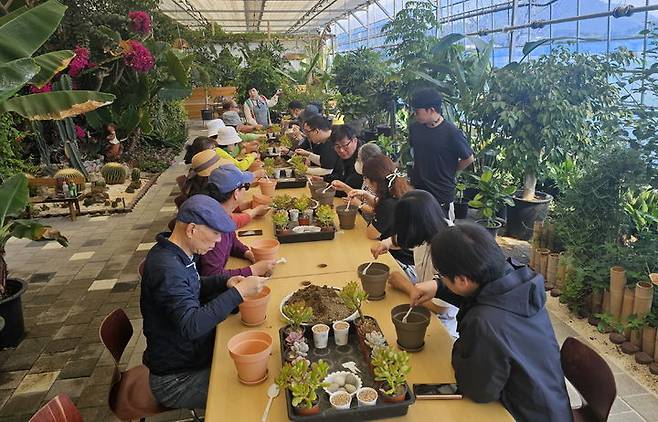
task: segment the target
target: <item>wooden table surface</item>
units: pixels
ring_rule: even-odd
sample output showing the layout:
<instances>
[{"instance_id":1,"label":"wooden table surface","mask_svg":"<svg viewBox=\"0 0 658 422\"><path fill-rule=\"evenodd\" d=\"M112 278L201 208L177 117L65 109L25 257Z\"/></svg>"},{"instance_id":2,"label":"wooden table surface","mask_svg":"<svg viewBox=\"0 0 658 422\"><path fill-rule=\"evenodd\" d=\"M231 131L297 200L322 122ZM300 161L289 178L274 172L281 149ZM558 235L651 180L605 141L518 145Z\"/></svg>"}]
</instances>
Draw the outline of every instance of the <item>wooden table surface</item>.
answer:
<instances>
[{"instance_id":1,"label":"wooden table surface","mask_svg":"<svg viewBox=\"0 0 658 422\"><path fill-rule=\"evenodd\" d=\"M249 328L241 324L239 315L232 315L217 327L214 353L205 418L209 421L259 421L267 401L267 390L281 368L281 361L278 330L285 325L279 311L280 301L288 294L302 287L301 283L308 280L320 285L324 284L341 287L351 280L358 280L356 265L370 261L369 248L372 242L365 237L365 225L362 219L358 218L357 228L337 234L333 241L326 241L281 245L280 256L288 258L288 263L279 266L268 284L272 292L268 307L268 318L261 327ZM233 335L246 330L261 330L270 334L274 340L272 354L268 363L269 379L260 385L246 386L239 383L235 367L226 347L228 341ZM500 403L477 404L468 399L456 400L417 400L405 417L387 419L393 421L512 421L511 417ZM427 330L424 350L411 354L412 370L408 377L408 383L449 383L455 381L451 363L452 340L438 320L433 318ZM387 288L385 300L368 302L364 306L364 313L376 318L390 344L395 344L396 334L390 315L390 309L399 304L408 303L407 297L400 292ZM283 392L274 400L268 421L279 422L288 420L285 399ZM263 228L263 236L240 238L248 244L255 239L272 237L271 219L267 216L251 223L246 229ZM388 264L394 269L400 269L389 255L378 260ZM303 189L276 191L291 194L309 191ZM319 268L318 263L326 263L327 267Z\"/></svg>"}]
</instances>

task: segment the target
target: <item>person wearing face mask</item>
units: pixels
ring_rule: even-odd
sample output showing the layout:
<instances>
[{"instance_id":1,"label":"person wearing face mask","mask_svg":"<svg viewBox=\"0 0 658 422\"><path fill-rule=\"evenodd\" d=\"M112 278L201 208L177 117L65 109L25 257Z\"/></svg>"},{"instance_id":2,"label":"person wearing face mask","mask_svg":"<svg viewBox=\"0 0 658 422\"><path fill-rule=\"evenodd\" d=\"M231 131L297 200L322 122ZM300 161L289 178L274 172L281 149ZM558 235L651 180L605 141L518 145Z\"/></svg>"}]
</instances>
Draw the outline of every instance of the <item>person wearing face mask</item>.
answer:
<instances>
[{"instance_id":1,"label":"person wearing face mask","mask_svg":"<svg viewBox=\"0 0 658 422\"><path fill-rule=\"evenodd\" d=\"M141 284L140 303L146 346L142 360L149 371L149 383L155 399L163 406L174 409L187 408L205 408L207 398L210 370L214 347L214 335L217 327L245 298L259 294L268 278L261 277L223 276L200 277L195 264L195 255L202 255L210 251L221 238L223 233L234 231L236 226L221 206L213 199L205 195L195 195L184 202L179 210L172 233L162 233L157 236L157 241L146 257Z\"/></svg>"},{"instance_id":2,"label":"person wearing face mask","mask_svg":"<svg viewBox=\"0 0 658 422\"><path fill-rule=\"evenodd\" d=\"M262 95L261 96L256 88L251 88L248 93L249 97L244 103L244 114L246 119L246 123L253 126L260 125L263 127L267 127L271 126L270 108L274 107L278 103L279 97L282 91L279 90L269 99Z\"/></svg>"}]
</instances>

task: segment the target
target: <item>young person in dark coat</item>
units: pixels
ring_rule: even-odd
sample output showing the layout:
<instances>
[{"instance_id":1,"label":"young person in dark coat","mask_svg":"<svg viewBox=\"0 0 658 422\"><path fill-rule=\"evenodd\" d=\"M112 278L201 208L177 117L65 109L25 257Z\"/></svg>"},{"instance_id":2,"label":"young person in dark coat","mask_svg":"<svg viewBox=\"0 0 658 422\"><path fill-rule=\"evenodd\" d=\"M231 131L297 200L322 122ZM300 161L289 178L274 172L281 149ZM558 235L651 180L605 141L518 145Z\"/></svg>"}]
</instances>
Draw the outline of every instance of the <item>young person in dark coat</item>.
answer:
<instances>
[{"instance_id":1,"label":"young person in dark coat","mask_svg":"<svg viewBox=\"0 0 658 422\"><path fill-rule=\"evenodd\" d=\"M333 127L330 140L336 153L339 158L331 174L324 177L325 181L331 183L332 186L337 189L337 196L341 197L346 195L345 191L349 190L349 188L360 189L363 184L363 176L355 170L355 165L357 161L358 151L363 144L356 136L356 133L352 127L348 125L338 125Z\"/></svg>"},{"instance_id":2,"label":"young person in dark coat","mask_svg":"<svg viewBox=\"0 0 658 422\"><path fill-rule=\"evenodd\" d=\"M213 355L215 328L247 297L256 295L262 288L267 279L262 277L220 276L200 277L197 271L194 256L208 253L220 239L223 233L235 230L236 226L220 205L207 195L194 195L183 203L179 210L173 232L158 234L156 245L150 250L146 258L141 285L140 307L143 318L143 328L147 344L142 360L149 370L149 380L152 393L158 402L169 408L205 408L211 364Z\"/></svg>"},{"instance_id":3,"label":"young person in dark coat","mask_svg":"<svg viewBox=\"0 0 658 422\"><path fill-rule=\"evenodd\" d=\"M546 299L543 277L526 266L507 260L491 235L480 225L466 223L446 228L432 239L431 251L432 259L440 279L416 284L416 291L410 295L413 306L422 303L437 295L443 298L438 283L462 298L457 315L459 338L453 345L452 363L459 388L464 395L476 402L483 403L500 400L517 421L542 422L567 422L573 419L560 360L560 352L545 305Z\"/></svg>"}]
</instances>

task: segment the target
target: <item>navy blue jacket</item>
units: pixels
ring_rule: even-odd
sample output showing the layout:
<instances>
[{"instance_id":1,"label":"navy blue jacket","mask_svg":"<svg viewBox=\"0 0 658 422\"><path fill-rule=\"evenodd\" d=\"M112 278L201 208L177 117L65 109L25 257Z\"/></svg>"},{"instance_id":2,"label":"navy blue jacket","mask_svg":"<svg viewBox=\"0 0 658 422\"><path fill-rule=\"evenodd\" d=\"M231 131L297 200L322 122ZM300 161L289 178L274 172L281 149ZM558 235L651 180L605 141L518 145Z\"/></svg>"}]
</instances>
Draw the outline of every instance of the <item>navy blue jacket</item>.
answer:
<instances>
[{"instance_id":1,"label":"navy blue jacket","mask_svg":"<svg viewBox=\"0 0 658 422\"><path fill-rule=\"evenodd\" d=\"M463 300L457 317L459 337L453 347L452 362L457 382L462 393L474 401L483 403L500 400L517 421L539 421L563 422L572 420L571 408L561 367L559 349L548 314L544 306L546 301L543 277L525 266L515 266L512 261L505 276L483 286L475 296Z\"/></svg>"},{"instance_id":2,"label":"navy blue jacket","mask_svg":"<svg viewBox=\"0 0 658 422\"><path fill-rule=\"evenodd\" d=\"M200 277L193 260L176 245L168 240L169 233L161 233L156 237L157 243L147 254L141 285L140 307L143 318L143 330L148 344L143 355L143 363L156 375L173 374L210 367L212 360L215 328L235 308L242 302L242 297L235 288L227 289L228 277L220 276Z\"/></svg>"}]
</instances>

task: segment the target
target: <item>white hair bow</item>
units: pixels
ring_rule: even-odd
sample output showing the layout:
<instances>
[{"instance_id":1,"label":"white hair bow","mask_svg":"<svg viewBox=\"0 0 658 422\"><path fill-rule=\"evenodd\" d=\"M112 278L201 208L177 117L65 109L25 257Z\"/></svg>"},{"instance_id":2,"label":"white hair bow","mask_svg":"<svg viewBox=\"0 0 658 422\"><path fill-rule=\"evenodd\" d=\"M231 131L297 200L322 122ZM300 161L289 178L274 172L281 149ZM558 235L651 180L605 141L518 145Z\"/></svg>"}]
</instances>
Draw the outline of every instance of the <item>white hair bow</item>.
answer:
<instances>
[{"instance_id":1,"label":"white hair bow","mask_svg":"<svg viewBox=\"0 0 658 422\"><path fill-rule=\"evenodd\" d=\"M386 178L388 181L388 188L390 189L392 186L394 182L397 177L402 177L404 176L400 173L399 173L398 169L395 169L394 172L386 176Z\"/></svg>"}]
</instances>

